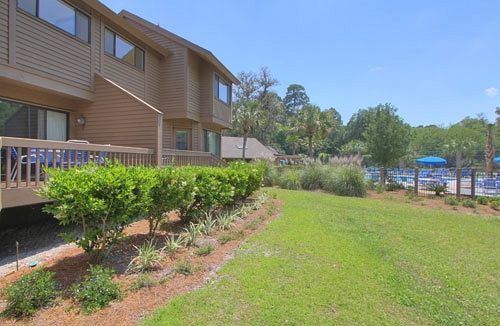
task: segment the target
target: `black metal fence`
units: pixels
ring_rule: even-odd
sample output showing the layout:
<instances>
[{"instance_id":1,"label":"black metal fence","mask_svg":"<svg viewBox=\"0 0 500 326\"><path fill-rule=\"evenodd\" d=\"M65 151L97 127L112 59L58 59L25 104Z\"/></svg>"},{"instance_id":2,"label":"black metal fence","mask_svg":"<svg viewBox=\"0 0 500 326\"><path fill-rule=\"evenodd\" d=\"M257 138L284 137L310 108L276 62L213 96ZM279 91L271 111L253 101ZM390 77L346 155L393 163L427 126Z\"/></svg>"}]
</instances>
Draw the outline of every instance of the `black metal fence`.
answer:
<instances>
[{"instance_id":1,"label":"black metal fence","mask_svg":"<svg viewBox=\"0 0 500 326\"><path fill-rule=\"evenodd\" d=\"M451 195L473 197L479 196L500 197L500 172L495 172L491 175L487 175L484 171L480 171L469 168L458 169L454 168L406 169L394 168L392 169L384 169L385 181L386 187L391 187L395 189L405 189L410 190L421 196L433 195L440 193ZM366 169L366 179L378 184L381 182L381 169L375 168Z\"/></svg>"}]
</instances>

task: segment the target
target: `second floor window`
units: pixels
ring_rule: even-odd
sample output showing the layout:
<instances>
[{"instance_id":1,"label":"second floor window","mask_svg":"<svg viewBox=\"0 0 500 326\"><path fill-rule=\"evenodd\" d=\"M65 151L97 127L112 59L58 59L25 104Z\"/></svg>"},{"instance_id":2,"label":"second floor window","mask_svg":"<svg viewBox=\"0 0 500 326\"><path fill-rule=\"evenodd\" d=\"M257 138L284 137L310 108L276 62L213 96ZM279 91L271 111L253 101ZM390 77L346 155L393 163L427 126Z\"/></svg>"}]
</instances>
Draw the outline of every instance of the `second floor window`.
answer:
<instances>
[{"instance_id":1,"label":"second floor window","mask_svg":"<svg viewBox=\"0 0 500 326\"><path fill-rule=\"evenodd\" d=\"M230 104L231 102L231 86L221 78L217 75L215 75L215 94L217 98L218 99L226 104Z\"/></svg>"},{"instance_id":2,"label":"second floor window","mask_svg":"<svg viewBox=\"0 0 500 326\"><path fill-rule=\"evenodd\" d=\"M145 55L143 50L126 40L109 29L105 29L105 52L118 58L132 65L136 66L139 70L144 70L144 59Z\"/></svg>"},{"instance_id":3,"label":"second floor window","mask_svg":"<svg viewBox=\"0 0 500 326\"><path fill-rule=\"evenodd\" d=\"M90 42L90 19L87 15L63 1L61 0L17 0L17 6L24 11L45 21L61 29L85 42Z\"/></svg>"}]
</instances>

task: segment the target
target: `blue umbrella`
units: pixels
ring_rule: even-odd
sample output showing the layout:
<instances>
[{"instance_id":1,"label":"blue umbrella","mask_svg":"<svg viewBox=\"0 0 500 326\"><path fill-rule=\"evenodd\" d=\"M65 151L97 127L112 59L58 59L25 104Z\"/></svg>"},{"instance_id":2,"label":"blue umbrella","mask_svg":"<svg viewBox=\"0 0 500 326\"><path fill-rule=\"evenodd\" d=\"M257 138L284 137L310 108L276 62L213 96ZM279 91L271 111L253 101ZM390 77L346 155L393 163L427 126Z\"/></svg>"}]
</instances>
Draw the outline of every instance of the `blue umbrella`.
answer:
<instances>
[{"instance_id":1,"label":"blue umbrella","mask_svg":"<svg viewBox=\"0 0 500 326\"><path fill-rule=\"evenodd\" d=\"M499 157L495 157L494 160L495 163L500 163L500 155Z\"/></svg>"},{"instance_id":2,"label":"blue umbrella","mask_svg":"<svg viewBox=\"0 0 500 326\"><path fill-rule=\"evenodd\" d=\"M417 159L416 158L416 163L424 165L439 166L445 165L447 164L447 160L439 157L430 156L428 157L424 157Z\"/></svg>"}]
</instances>

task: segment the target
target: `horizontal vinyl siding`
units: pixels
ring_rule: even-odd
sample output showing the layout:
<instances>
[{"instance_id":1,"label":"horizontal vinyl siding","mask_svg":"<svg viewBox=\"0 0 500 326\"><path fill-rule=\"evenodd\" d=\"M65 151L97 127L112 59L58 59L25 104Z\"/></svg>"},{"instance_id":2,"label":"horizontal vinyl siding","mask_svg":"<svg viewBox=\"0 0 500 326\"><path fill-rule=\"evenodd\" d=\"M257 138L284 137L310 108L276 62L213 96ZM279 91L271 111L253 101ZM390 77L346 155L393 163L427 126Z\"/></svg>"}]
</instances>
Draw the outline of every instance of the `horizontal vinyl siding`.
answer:
<instances>
[{"instance_id":1,"label":"horizontal vinyl siding","mask_svg":"<svg viewBox=\"0 0 500 326\"><path fill-rule=\"evenodd\" d=\"M140 102L127 95L116 87L104 81L100 78L96 78L95 89L95 102L88 107L79 111L86 119L86 123L84 127L75 126L77 137L94 143L126 146L141 147L156 149L157 137L157 114L150 109L146 107Z\"/></svg>"},{"instance_id":2,"label":"horizontal vinyl siding","mask_svg":"<svg viewBox=\"0 0 500 326\"><path fill-rule=\"evenodd\" d=\"M146 101L161 111L161 103L162 83L161 66L163 62L160 57L150 52L147 52L146 57Z\"/></svg>"},{"instance_id":3,"label":"horizontal vinyl siding","mask_svg":"<svg viewBox=\"0 0 500 326\"><path fill-rule=\"evenodd\" d=\"M16 62L20 68L33 73L41 73L45 77L64 82L70 85L78 87L89 91L91 87L91 52L90 45L79 41L64 33L43 23L36 18L17 10L16 33Z\"/></svg>"},{"instance_id":4,"label":"horizontal vinyl siding","mask_svg":"<svg viewBox=\"0 0 500 326\"><path fill-rule=\"evenodd\" d=\"M173 121L171 120L165 120L164 118L163 125L163 148L168 148L172 149L173 147Z\"/></svg>"},{"instance_id":5,"label":"horizontal vinyl siding","mask_svg":"<svg viewBox=\"0 0 500 326\"><path fill-rule=\"evenodd\" d=\"M201 123L191 121L186 119L178 120L164 120L163 127L163 148L175 148L175 136L174 134L175 130L183 129L191 131L191 150L198 151L202 150L201 145Z\"/></svg>"},{"instance_id":6,"label":"horizontal vinyl siding","mask_svg":"<svg viewBox=\"0 0 500 326\"><path fill-rule=\"evenodd\" d=\"M135 95L142 99L145 99L145 73L135 68L130 66L126 62L121 62L117 59L108 55L104 55L104 62L103 73L106 78L108 78Z\"/></svg>"},{"instance_id":7,"label":"horizontal vinyl siding","mask_svg":"<svg viewBox=\"0 0 500 326\"><path fill-rule=\"evenodd\" d=\"M200 115L203 121L211 121L213 113L214 99L214 71L208 63L203 63L200 70L200 92L201 90L200 99Z\"/></svg>"},{"instance_id":8,"label":"horizontal vinyl siding","mask_svg":"<svg viewBox=\"0 0 500 326\"><path fill-rule=\"evenodd\" d=\"M187 108L190 116L197 118L198 121L200 117L200 103L201 89L200 66L200 59L191 53L189 54L188 69L188 104Z\"/></svg>"},{"instance_id":9,"label":"horizontal vinyl siding","mask_svg":"<svg viewBox=\"0 0 500 326\"><path fill-rule=\"evenodd\" d=\"M0 0L0 63L7 63L8 59L8 0Z\"/></svg>"},{"instance_id":10,"label":"horizontal vinyl siding","mask_svg":"<svg viewBox=\"0 0 500 326\"><path fill-rule=\"evenodd\" d=\"M185 117L187 108L187 57L187 49L177 43L170 40L164 36L130 19L126 19L128 21L158 44L171 51L171 55L164 60L161 71L164 79L164 83L162 87L161 95L161 104L162 110L166 115L166 117Z\"/></svg>"}]
</instances>

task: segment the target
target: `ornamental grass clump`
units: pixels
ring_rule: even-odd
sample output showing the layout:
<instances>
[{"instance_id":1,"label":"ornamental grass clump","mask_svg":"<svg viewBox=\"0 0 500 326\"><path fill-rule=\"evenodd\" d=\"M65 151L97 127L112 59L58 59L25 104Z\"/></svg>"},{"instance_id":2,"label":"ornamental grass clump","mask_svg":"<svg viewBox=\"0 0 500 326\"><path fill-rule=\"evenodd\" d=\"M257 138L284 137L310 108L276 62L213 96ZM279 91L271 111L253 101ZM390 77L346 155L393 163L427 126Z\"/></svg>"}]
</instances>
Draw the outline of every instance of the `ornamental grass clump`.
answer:
<instances>
[{"instance_id":1,"label":"ornamental grass clump","mask_svg":"<svg viewBox=\"0 0 500 326\"><path fill-rule=\"evenodd\" d=\"M323 185L323 182L325 178L325 168L319 164L312 163L307 165L301 170L300 177L300 182L302 189L307 190L315 190L322 189Z\"/></svg>"},{"instance_id":2,"label":"ornamental grass clump","mask_svg":"<svg viewBox=\"0 0 500 326\"><path fill-rule=\"evenodd\" d=\"M300 174L300 172L294 169L286 169L279 179L278 184L280 188L292 190L297 190L301 189Z\"/></svg>"},{"instance_id":3,"label":"ornamental grass clump","mask_svg":"<svg viewBox=\"0 0 500 326\"><path fill-rule=\"evenodd\" d=\"M144 243L139 247L135 246L134 247L137 251L137 256L132 259L127 269L128 271L141 272L149 271L154 269L159 266L162 258L160 251L156 249L155 243L151 240Z\"/></svg>"},{"instance_id":4,"label":"ornamental grass clump","mask_svg":"<svg viewBox=\"0 0 500 326\"><path fill-rule=\"evenodd\" d=\"M326 191L342 196L362 197L366 196L366 188L365 177L362 169L356 166L350 165L352 166L339 166L330 168L326 176L323 189Z\"/></svg>"}]
</instances>

